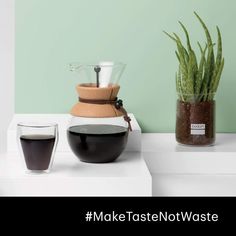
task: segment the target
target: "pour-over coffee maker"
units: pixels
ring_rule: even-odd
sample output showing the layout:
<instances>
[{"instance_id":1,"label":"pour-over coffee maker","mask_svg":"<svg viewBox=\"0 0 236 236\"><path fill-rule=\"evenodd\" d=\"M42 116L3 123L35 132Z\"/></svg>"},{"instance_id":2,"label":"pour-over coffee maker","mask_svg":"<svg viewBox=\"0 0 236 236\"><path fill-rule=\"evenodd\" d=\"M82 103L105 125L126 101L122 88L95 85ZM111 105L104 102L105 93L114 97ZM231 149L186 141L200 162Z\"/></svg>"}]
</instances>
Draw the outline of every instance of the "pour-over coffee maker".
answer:
<instances>
[{"instance_id":1,"label":"pour-over coffee maker","mask_svg":"<svg viewBox=\"0 0 236 236\"><path fill-rule=\"evenodd\" d=\"M72 117L67 132L67 138L72 151L81 161L91 163L102 163L111 162L117 159L124 150L126 146L128 138L128 133L132 130L129 117L123 106L123 101L117 98L120 87L118 83L121 76L125 68L125 64L109 62L99 62L101 63L83 64L74 63L70 65L70 70L76 73L80 82L76 87L77 92L79 96L78 101L71 110Z\"/></svg>"}]
</instances>

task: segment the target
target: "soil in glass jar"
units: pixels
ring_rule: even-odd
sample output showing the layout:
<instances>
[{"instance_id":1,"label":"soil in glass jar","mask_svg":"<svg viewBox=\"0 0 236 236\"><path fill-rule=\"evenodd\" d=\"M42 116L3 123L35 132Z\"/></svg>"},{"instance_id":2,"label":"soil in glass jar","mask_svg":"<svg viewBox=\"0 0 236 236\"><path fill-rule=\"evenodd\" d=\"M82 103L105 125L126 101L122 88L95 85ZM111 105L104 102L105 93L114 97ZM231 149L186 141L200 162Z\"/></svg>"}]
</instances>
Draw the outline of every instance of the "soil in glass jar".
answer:
<instances>
[{"instance_id":1,"label":"soil in glass jar","mask_svg":"<svg viewBox=\"0 0 236 236\"><path fill-rule=\"evenodd\" d=\"M48 170L51 160L53 150L55 142L55 136L51 135L21 135L20 140L25 160L26 164L28 170L37 171L41 171Z\"/></svg>"},{"instance_id":2,"label":"soil in glass jar","mask_svg":"<svg viewBox=\"0 0 236 236\"><path fill-rule=\"evenodd\" d=\"M177 100L176 131L176 139L178 143L187 145L204 146L209 146L214 144L215 140L215 101L210 101L194 103L188 103Z\"/></svg>"},{"instance_id":3,"label":"soil in glass jar","mask_svg":"<svg viewBox=\"0 0 236 236\"><path fill-rule=\"evenodd\" d=\"M74 153L81 161L91 163L104 163L111 162L117 159L124 150L126 146L128 137L128 129L124 127L120 126L112 125L80 125L74 126L69 128L67 132L68 141L71 148Z\"/></svg>"}]
</instances>

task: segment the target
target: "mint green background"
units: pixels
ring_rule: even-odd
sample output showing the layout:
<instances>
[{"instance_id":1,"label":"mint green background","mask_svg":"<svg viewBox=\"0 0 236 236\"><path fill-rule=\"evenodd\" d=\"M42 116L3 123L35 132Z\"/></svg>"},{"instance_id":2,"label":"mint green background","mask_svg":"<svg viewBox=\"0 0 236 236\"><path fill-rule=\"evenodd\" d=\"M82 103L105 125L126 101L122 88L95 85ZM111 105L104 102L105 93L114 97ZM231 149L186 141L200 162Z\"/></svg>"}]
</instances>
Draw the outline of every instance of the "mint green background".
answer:
<instances>
[{"instance_id":1,"label":"mint green background","mask_svg":"<svg viewBox=\"0 0 236 236\"><path fill-rule=\"evenodd\" d=\"M163 29L169 32L176 32L183 36L182 32L177 22L179 20L183 21L189 30L195 48L197 39L201 41L205 38L203 32L193 13L195 9L206 22L215 39L216 37L215 27L217 23L222 31L226 64L217 96L217 130L221 132L231 132L236 131L236 80L235 76L236 64L235 42L236 42L235 24L236 0L115 0L16 0L16 113L67 113L77 100L77 96L74 87L78 82L68 70L67 63L77 61L115 60L127 63L127 68L121 80L122 89L119 96L124 100L127 111L134 113L145 132L169 132L174 131L175 121L175 105L176 99L174 78L177 67L177 61L174 54L175 46L162 32Z\"/></svg>"}]
</instances>

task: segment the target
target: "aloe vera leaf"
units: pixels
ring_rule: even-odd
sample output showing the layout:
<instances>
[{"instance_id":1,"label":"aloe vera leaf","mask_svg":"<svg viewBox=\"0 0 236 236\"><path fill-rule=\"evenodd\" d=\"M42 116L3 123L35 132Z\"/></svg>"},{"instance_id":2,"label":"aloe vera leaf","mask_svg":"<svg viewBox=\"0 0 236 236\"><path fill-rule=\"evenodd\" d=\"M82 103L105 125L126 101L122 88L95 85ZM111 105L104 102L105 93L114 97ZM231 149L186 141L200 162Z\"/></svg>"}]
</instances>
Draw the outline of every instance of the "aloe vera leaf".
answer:
<instances>
[{"instance_id":1,"label":"aloe vera leaf","mask_svg":"<svg viewBox=\"0 0 236 236\"><path fill-rule=\"evenodd\" d=\"M186 50L183 46L180 39L177 35L177 34L174 33L175 37L174 37L165 31L163 31L169 38L176 42L179 53L179 55L178 59L180 59L180 62L181 60L183 64L186 68L186 62L185 60L187 51ZM187 56L188 58L188 55Z\"/></svg>"},{"instance_id":2,"label":"aloe vera leaf","mask_svg":"<svg viewBox=\"0 0 236 236\"><path fill-rule=\"evenodd\" d=\"M193 61L192 69L193 71L193 77L194 89L194 93L196 90L197 77L198 71L198 64L195 52L193 51L195 50L191 50L190 53L191 56Z\"/></svg>"},{"instance_id":3,"label":"aloe vera leaf","mask_svg":"<svg viewBox=\"0 0 236 236\"><path fill-rule=\"evenodd\" d=\"M196 87L195 91L196 95L199 95L200 93L202 83L203 79L204 66L206 61L205 56L207 48L207 45L206 45L204 50L202 49L200 43L199 45L201 52L201 59L199 65L197 76L197 79L195 89ZM201 99L201 97L198 98Z\"/></svg>"},{"instance_id":4,"label":"aloe vera leaf","mask_svg":"<svg viewBox=\"0 0 236 236\"><path fill-rule=\"evenodd\" d=\"M208 46L211 46L212 45L212 41L211 36L208 29L206 25L199 15L195 12L194 13L196 17L197 17L201 24L205 32L208 44Z\"/></svg>"},{"instance_id":5,"label":"aloe vera leaf","mask_svg":"<svg viewBox=\"0 0 236 236\"><path fill-rule=\"evenodd\" d=\"M212 84L214 84L214 81L215 77L214 72L216 67L214 57L214 46L213 44L209 51L209 56L208 54L209 58L208 63L209 63L208 78L207 87L208 85L208 93L210 97L213 92L212 88L213 90ZM213 56L213 61L212 58L212 54ZM207 99L210 100L210 99L211 98Z\"/></svg>"},{"instance_id":6,"label":"aloe vera leaf","mask_svg":"<svg viewBox=\"0 0 236 236\"><path fill-rule=\"evenodd\" d=\"M184 101L182 90L181 85L181 69L179 65L179 67L178 74L176 71L176 87L178 95L178 98L183 101Z\"/></svg>"},{"instance_id":7,"label":"aloe vera leaf","mask_svg":"<svg viewBox=\"0 0 236 236\"><path fill-rule=\"evenodd\" d=\"M218 40L217 56L216 57L216 65L217 67L220 66L220 65L222 61L222 39L220 30L218 26L215 28L217 28Z\"/></svg>"},{"instance_id":8,"label":"aloe vera leaf","mask_svg":"<svg viewBox=\"0 0 236 236\"><path fill-rule=\"evenodd\" d=\"M207 77L208 82L208 86L210 85L211 81L214 71L215 67L215 63L214 50L211 50L211 46L213 45L212 41L211 36L208 29L206 25L199 15L195 12L194 13L196 17L197 17L203 28L204 29L207 40L208 46L208 55L209 61L207 62L208 66L207 74L208 78Z\"/></svg>"},{"instance_id":9,"label":"aloe vera leaf","mask_svg":"<svg viewBox=\"0 0 236 236\"><path fill-rule=\"evenodd\" d=\"M223 70L225 62L224 58L223 58L220 65L218 73L215 79L215 82L213 86L213 92L216 93L219 85L220 80Z\"/></svg>"},{"instance_id":10,"label":"aloe vera leaf","mask_svg":"<svg viewBox=\"0 0 236 236\"><path fill-rule=\"evenodd\" d=\"M189 59L189 53L188 52L183 45L180 38L179 37L176 33L173 33L176 39L177 43L178 44L180 44L178 45L182 48L184 55L183 53L185 60L185 62L188 63Z\"/></svg>"},{"instance_id":11,"label":"aloe vera leaf","mask_svg":"<svg viewBox=\"0 0 236 236\"><path fill-rule=\"evenodd\" d=\"M176 90L179 98L180 100L180 94L178 80L178 74L176 71L176 77L175 75L176 81Z\"/></svg>"},{"instance_id":12,"label":"aloe vera leaf","mask_svg":"<svg viewBox=\"0 0 236 236\"><path fill-rule=\"evenodd\" d=\"M208 89L205 85L204 92L204 97L203 101L207 101L208 99Z\"/></svg>"},{"instance_id":13,"label":"aloe vera leaf","mask_svg":"<svg viewBox=\"0 0 236 236\"><path fill-rule=\"evenodd\" d=\"M199 48L201 53L203 53L204 50L203 49L200 43L201 42L197 42Z\"/></svg>"},{"instance_id":14,"label":"aloe vera leaf","mask_svg":"<svg viewBox=\"0 0 236 236\"><path fill-rule=\"evenodd\" d=\"M193 95L194 93L194 69L193 71L194 64L194 60L192 55L191 53L188 65L188 76L186 82L186 94Z\"/></svg>"},{"instance_id":15,"label":"aloe vera leaf","mask_svg":"<svg viewBox=\"0 0 236 236\"><path fill-rule=\"evenodd\" d=\"M198 101L200 102L204 101L202 102L207 101L208 97L208 89L206 85L207 84L203 84L201 96L201 99Z\"/></svg>"},{"instance_id":16,"label":"aloe vera leaf","mask_svg":"<svg viewBox=\"0 0 236 236\"><path fill-rule=\"evenodd\" d=\"M206 92L207 93L208 93L208 89L207 82L206 83L204 76L203 79L201 87L200 94L202 94L204 98Z\"/></svg>"},{"instance_id":17,"label":"aloe vera leaf","mask_svg":"<svg viewBox=\"0 0 236 236\"><path fill-rule=\"evenodd\" d=\"M182 80L181 73L181 68L179 65L179 72L178 77L179 81L178 79L180 93L181 95L181 100L184 101L185 101L185 98L183 92Z\"/></svg>"},{"instance_id":18,"label":"aloe vera leaf","mask_svg":"<svg viewBox=\"0 0 236 236\"><path fill-rule=\"evenodd\" d=\"M190 41L189 34L186 28L180 20L179 23L181 26L186 36L188 51L190 52L192 49Z\"/></svg>"},{"instance_id":19,"label":"aloe vera leaf","mask_svg":"<svg viewBox=\"0 0 236 236\"><path fill-rule=\"evenodd\" d=\"M165 31L163 31L169 38L176 42L178 50L179 48L180 50L178 51L182 51L179 53L184 55L184 57L186 57L186 51L183 46L180 39L174 32L174 35L177 36L176 38L171 35ZM180 59L179 55L178 57L177 55L178 59ZM183 49L180 49L181 48Z\"/></svg>"},{"instance_id":20,"label":"aloe vera leaf","mask_svg":"<svg viewBox=\"0 0 236 236\"><path fill-rule=\"evenodd\" d=\"M179 61L180 67L181 67L181 71L183 79L183 86L184 88L185 81L187 77L187 68L186 59L186 55L185 55L186 53L182 44L181 41L177 35L176 35L177 37L176 38L171 35L165 31L163 31L167 36L175 42L177 46L178 52L176 52L176 55Z\"/></svg>"},{"instance_id":21,"label":"aloe vera leaf","mask_svg":"<svg viewBox=\"0 0 236 236\"><path fill-rule=\"evenodd\" d=\"M176 88L178 95L180 95L180 91L179 82L179 75L177 71L176 73Z\"/></svg>"},{"instance_id":22,"label":"aloe vera leaf","mask_svg":"<svg viewBox=\"0 0 236 236\"><path fill-rule=\"evenodd\" d=\"M180 39L179 39L177 35L176 36L177 44L177 48L179 53L180 61L179 65L180 65L182 77L182 84L181 82L183 92L185 93L188 73L187 66L188 60L187 62L186 56L186 52L187 54L186 50L182 44Z\"/></svg>"},{"instance_id":23,"label":"aloe vera leaf","mask_svg":"<svg viewBox=\"0 0 236 236\"><path fill-rule=\"evenodd\" d=\"M163 31L169 38L176 42L178 41L171 35L167 32L165 31Z\"/></svg>"},{"instance_id":24,"label":"aloe vera leaf","mask_svg":"<svg viewBox=\"0 0 236 236\"><path fill-rule=\"evenodd\" d=\"M180 57L180 63L182 70L183 78L184 82L187 78L187 73L188 75L187 68L187 67L189 59L189 55L187 51L183 45L181 41L181 40L177 34L173 33L175 37L177 43L177 47Z\"/></svg>"},{"instance_id":25,"label":"aloe vera leaf","mask_svg":"<svg viewBox=\"0 0 236 236\"><path fill-rule=\"evenodd\" d=\"M187 65L184 58L183 54L180 53L180 62L179 64L181 68L181 72L183 81L183 87L186 80L188 75L187 66Z\"/></svg>"},{"instance_id":26,"label":"aloe vera leaf","mask_svg":"<svg viewBox=\"0 0 236 236\"><path fill-rule=\"evenodd\" d=\"M190 97L189 98L188 94L195 94L195 101L206 101L214 99L214 94L217 90L224 65L224 58L222 61L222 45L221 32L217 26L218 40L217 55L215 59L214 52L214 45L212 42L211 36L208 29L206 25L196 12L194 12L201 24L205 32L207 40L207 44L204 50L201 46L199 42L198 45L201 52L201 58L199 64L198 64L195 52L192 49L188 32L185 26L180 22L179 22L185 33L187 40L187 47L188 51L186 50L177 34L174 33L173 36L165 32L171 39L175 41L178 51L176 51L176 55L179 61L179 70L176 75L176 85L180 96L183 101L189 101ZM200 94L204 94L201 96L196 96Z\"/></svg>"},{"instance_id":27,"label":"aloe vera leaf","mask_svg":"<svg viewBox=\"0 0 236 236\"><path fill-rule=\"evenodd\" d=\"M203 53L205 48L207 49L208 44L206 42L204 50L203 48L200 43L201 42L197 42L198 46L200 50L201 54Z\"/></svg>"},{"instance_id":28,"label":"aloe vera leaf","mask_svg":"<svg viewBox=\"0 0 236 236\"><path fill-rule=\"evenodd\" d=\"M214 96L218 89L219 84L224 67L225 63L225 62L224 58L223 58L219 68L218 73L215 78L214 83L212 86L213 87L212 92L213 90L212 95L212 101L214 98Z\"/></svg>"},{"instance_id":29,"label":"aloe vera leaf","mask_svg":"<svg viewBox=\"0 0 236 236\"><path fill-rule=\"evenodd\" d=\"M184 100L184 96L186 89L185 90L186 86L188 73L187 69L188 57L189 57L187 51L182 44L181 40L180 39L177 34L174 34L175 37L174 37L168 33L164 31L165 34L174 41L175 41L177 46L178 52L176 52L176 55L179 61L180 73L179 71L180 75L179 86L181 90L182 95L182 99Z\"/></svg>"},{"instance_id":30,"label":"aloe vera leaf","mask_svg":"<svg viewBox=\"0 0 236 236\"><path fill-rule=\"evenodd\" d=\"M194 71L193 72L193 77L192 77L194 81L194 91L196 86L197 80L198 66L196 54L195 53L191 46L189 35L189 34L186 28L183 24L183 23L179 21L179 23L181 26L184 32L186 37L188 50L189 56L190 57L192 57L193 65L193 67L192 67Z\"/></svg>"},{"instance_id":31,"label":"aloe vera leaf","mask_svg":"<svg viewBox=\"0 0 236 236\"><path fill-rule=\"evenodd\" d=\"M204 50L199 42L198 41L198 45L202 55L203 53L204 55L203 62L204 63L203 66L202 76L201 81L201 85L199 90L198 93L201 94L199 98L199 100L200 102L203 96L202 93L203 95L203 90L201 89L205 86L203 84L204 80L204 76L203 76L205 73L205 68L206 60L205 56L206 52L204 53ZM207 50L207 43L205 46L205 50ZM200 68L200 65L199 66Z\"/></svg>"},{"instance_id":32,"label":"aloe vera leaf","mask_svg":"<svg viewBox=\"0 0 236 236\"><path fill-rule=\"evenodd\" d=\"M218 73L221 65L222 59L222 40L220 31L218 27L215 28L217 28L218 40L217 54L216 59L215 66L213 74L213 80L211 82L211 86L214 86L215 82L216 81L214 81L217 76Z\"/></svg>"},{"instance_id":33,"label":"aloe vera leaf","mask_svg":"<svg viewBox=\"0 0 236 236\"><path fill-rule=\"evenodd\" d=\"M189 55L186 49L183 47L185 59L185 60L188 64L189 59Z\"/></svg>"},{"instance_id":34,"label":"aloe vera leaf","mask_svg":"<svg viewBox=\"0 0 236 236\"><path fill-rule=\"evenodd\" d=\"M210 87L214 86L216 77L217 77L218 72L220 68L222 60L222 40L220 31L218 27L216 27L217 29L218 39L217 54L216 59L215 66L213 74L213 76Z\"/></svg>"},{"instance_id":35,"label":"aloe vera leaf","mask_svg":"<svg viewBox=\"0 0 236 236\"><path fill-rule=\"evenodd\" d=\"M179 55L178 58L180 62L180 63L182 66L182 70L186 71L184 72L186 75L187 66L188 56L189 58L187 51L184 47L182 43L180 38L179 38L177 34L173 33L175 35L173 36L171 35L165 31L163 31L166 35L174 41L176 42Z\"/></svg>"},{"instance_id":36,"label":"aloe vera leaf","mask_svg":"<svg viewBox=\"0 0 236 236\"><path fill-rule=\"evenodd\" d=\"M180 62L180 57L177 51L175 51L176 56L179 62Z\"/></svg>"},{"instance_id":37,"label":"aloe vera leaf","mask_svg":"<svg viewBox=\"0 0 236 236\"><path fill-rule=\"evenodd\" d=\"M203 85L207 87L209 90L209 86L211 79L212 75L211 72L212 74L211 67L211 58L213 50L213 45L209 46L211 47L208 46L208 54L204 68L205 72L204 70L204 74Z\"/></svg>"}]
</instances>

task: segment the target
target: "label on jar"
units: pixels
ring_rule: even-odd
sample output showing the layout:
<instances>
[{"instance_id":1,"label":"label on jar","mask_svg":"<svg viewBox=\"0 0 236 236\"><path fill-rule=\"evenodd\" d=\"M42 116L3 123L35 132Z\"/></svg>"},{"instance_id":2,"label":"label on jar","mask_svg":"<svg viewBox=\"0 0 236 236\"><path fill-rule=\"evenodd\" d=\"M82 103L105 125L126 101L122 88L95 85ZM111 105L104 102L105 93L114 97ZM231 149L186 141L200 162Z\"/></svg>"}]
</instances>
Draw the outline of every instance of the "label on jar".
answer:
<instances>
[{"instance_id":1,"label":"label on jar","mask_svg":"<svg viewBox=\"0 0 236 236\"><path fill-rule=\"evenodd\" d=\"M191 124L191 135L205 135L205 131L206 125L204 124Z\"/></svg>"}]
</instances>

